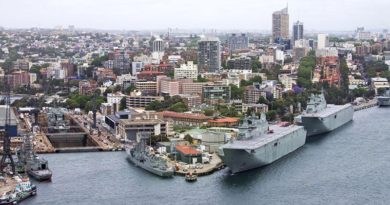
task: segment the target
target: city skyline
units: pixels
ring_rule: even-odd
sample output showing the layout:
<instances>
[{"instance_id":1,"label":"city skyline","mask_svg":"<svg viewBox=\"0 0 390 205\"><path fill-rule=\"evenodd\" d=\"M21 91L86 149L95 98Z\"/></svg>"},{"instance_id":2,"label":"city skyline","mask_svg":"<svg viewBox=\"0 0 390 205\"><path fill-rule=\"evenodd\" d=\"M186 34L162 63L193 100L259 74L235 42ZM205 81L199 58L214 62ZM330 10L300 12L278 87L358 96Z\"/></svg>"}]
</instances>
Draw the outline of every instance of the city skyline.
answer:
<instances>
[{"instance_id":1,"label":"city skyline","mask_svg":"<svg viewBox=\"0 0 390 205\"><path fill-rule=\"evenodd\" d=\"M139 30L177 28L184 29L210 29L225 30L229 29L271 31L272 21L272 13L283 8L288 4L290 17L290 25L298 20L304 23L308 31L351 31L360 26L377 30L390 27L386 21L387 17L386 8L390 7L390 2L379 0L374 0L367 4L361 0L354 1L350 0L328 1L324 2L317 0L308 2L301 0L297 0L270 2L250 0L245 0L240 2L229 0L221 2L217 1L211 2L201 1L186 1L172 0L161 2L154 0L141 1L137 0L128 1L116 0L108 2L87 0L81 1L72 0L66 1L51 1L47 0L37 1L18 0L10 2L3 2L0 11L1 15L0 26L7 28L29 28L33 27L50 28L73 25L77 28L83 28L113 30ZM377 13L382 13L379 19Z\"/></svg>"}]
</instances>

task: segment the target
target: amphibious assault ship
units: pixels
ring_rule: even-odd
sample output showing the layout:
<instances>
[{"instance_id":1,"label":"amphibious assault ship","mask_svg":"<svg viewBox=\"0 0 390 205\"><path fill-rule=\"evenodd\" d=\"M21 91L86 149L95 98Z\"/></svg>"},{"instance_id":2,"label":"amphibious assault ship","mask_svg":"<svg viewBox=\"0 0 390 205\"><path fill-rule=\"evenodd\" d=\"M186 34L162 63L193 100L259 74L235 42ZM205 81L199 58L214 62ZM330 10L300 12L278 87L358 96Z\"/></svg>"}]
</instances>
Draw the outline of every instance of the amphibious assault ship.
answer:
<instances>
[{"instance_id":1,"label":"amphibious assault ship","mask_svg":"<svg viewBox=\"0 0 390 205\"><path fill-rule=\"evenodd\" d=\"M138 132L137 135L137 142L132 144L128 144L126 147L127 159L131 162L137 166L142 168L152 173L162 177L172 177L174 173L174 170L172 166L170 166L166 158L162 155L155 153L152 147L146 145L146 141L150 138L150 133Z\"/></svg>"},{"instance_id":2,"label":"amphibious assault ship","mask_svg":"<svg viewBox=\"0 0 390 205\"><path fill-rule=\"evenodd\" d=\"M32 140L32 136L25 136L24 139L22 146L18 148L16 152L18 160L17 164L19 168L18 172L27 171L28 174L32 177L39 181L42 181L51 180L52 174L52 173L48 166L48 161L42 158L39 158L33 150Z\"/></svg>"},{"instance_id":3,"label":"amphibious assault ship","mask_svg":"<svg viewBox=\"0 0 390 205\"><path fill-rule=\"evenodd\" d=\"M378 106L390 106L390 89L387 89L385 93L383 94L385 95L380 96L376 99L378 99Z\"/></svg>"},{"instance_id":4,"label":"amphibious assault ship","mask_svg":"<svg viewBox=\"0 0 390 205\"><path fill-rule=\"evenodd\" d=\"M354 110L351 104L339 105L327 104L323 93L319 94L312 94L308 102L306 110L301 115L296 118L297 123L303 125L307 131L307 136L311 136L323 134L332 131L341 126L352 120L354 112Z\"/></svg>"},{"instance_id":5,"label":"amphibious assault ship","mask_svg":"<svg viewBox=\"0 0 390 205\"><path fill-rule=\"evenodd\" d=\"M305 144L306 136L306 132L303 126L291 125L287 123L281 123L277 125L269 125L263 112L260 118L256 117L257 116L245 117L243 122L239 127L239 133L237 139L233 139L229 142L219 148L219 154L223 161L230 169L232 173L236 173L260 167L271 163L297 149Z\"/></svg>"}]
</instances>

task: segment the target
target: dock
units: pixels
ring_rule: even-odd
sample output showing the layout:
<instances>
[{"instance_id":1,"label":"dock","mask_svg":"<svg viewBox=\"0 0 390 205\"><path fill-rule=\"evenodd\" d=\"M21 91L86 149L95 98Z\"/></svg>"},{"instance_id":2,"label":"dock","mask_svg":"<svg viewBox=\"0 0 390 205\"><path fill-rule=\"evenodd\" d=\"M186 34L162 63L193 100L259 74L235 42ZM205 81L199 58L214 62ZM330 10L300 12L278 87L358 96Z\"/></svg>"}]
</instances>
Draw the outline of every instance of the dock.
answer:
<instances>
[{"instance_id":1,"label":"dock","mask_svg":"<svg viewBox=\"0 0 390 205\"><path fill-rule=\"evenodd\" d=\"M218 155L217 154L213 154L210 163L206 164L202 164L203 167L199 169L193 168L190 167L194 166L196 165L178 165L179 169L175 171L175 175L181 176L185 176L188 172L193 172L195 169L198 176L204 176L209 175L213 173L218 170L222 169L225 167L222 161Z\"/></svg>"},{"instance_id":2,"label":"dock","mask_svg":"<svg viewBox=\"0 0 390 205\"><path fill-rule=\"evenodd\" d=\"M377 100L376 98L374 99L369 101L365 103L360 104L360 105L353 106L354 110L354 111L358 111L366 109L377 106Z\"/></svg>"}]
</instances>

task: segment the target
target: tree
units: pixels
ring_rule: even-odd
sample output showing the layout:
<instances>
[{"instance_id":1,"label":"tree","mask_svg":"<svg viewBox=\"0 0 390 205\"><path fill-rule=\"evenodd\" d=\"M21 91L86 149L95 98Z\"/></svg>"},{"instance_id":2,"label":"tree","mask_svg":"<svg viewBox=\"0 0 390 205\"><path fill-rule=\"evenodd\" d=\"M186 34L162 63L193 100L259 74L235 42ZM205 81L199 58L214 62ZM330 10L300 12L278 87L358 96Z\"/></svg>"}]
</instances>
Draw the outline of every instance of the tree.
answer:
<instances>
[{"instance_id":1,"label":"tree","mask_svg":"<svg viewBox=\"0 0 390 205\"><path fill-rule=\"evenodd\" d=\"M207 116L213 116L214 114L214 110L210 109L207 109L203 110L203 113Z\"/></svg>"},{"instance_id":2,"label":"tree","mask_svg":"<svg viewBox=\"0 0 390 205\"><path fill-rule=\"evenodd\" d=\"M306 88L311 88L312 84L311 80L313 71L316 65L316 61L314 53L311 52L308 56L302 58L298 69L298 78L297 82L299 86Z\"/></svg>"},{"instance_id":3,"label":"tree","mask_svg":"<svg viewBox=\"0 0 390 205\"><path fill-rule=\"evenodd\" d=\"M120 110L122 110L126 109L127 105L126 107L126 97L123 97L120 102Z\"/></svg>"},{"instance_id":4,"label":"tree","mask_svg":"<svg viewBox=\"0 0 390 205\"><path fill-rule=\"evenodd\" d=\"M130 95L130 93L134 91L136 88L136 87L132 85L128 87L125 89L125 94Z\"/></svg>"},{"instance_id":5,"label":"tree","mask_svg":"<svg viewBox=\"0 0 390 205\"><path fill-rule=\"evenodd\" d=\"M203 79L201 75L198 75L196 82L208 82L208 79L204 78Z\"/></svg>"},{"instance_id":6,"label":"tree","mask_svg":"<svg viewBox=\"0 0 390 205\"><path fill-rule=\"evenodd\" d=\"M184 136L184 140L188 141L191 145L192 144L194 140L191 136L192 135L187 134Z\"/></svg>"},{"instance_id":7,"label":"tree","mask_svg":"<svg viewBox=\"0 0 390 205\"><path fill-rule=\"evenodd\" d=\"M276 119L277 112L275 110L271 110L266 113L266 117L268 121L272 121Z\"/></svg>"},{"instance_id":8,"label":"tree","mask_svg":"<svg viewBox=\"0 0 390 205\"><path fill-rule=\"evenodd\" d=\"M244 93L244 89L245 88L241 87L240 88L233 84L230 84L231 94L231 99L243 99Z\"/></svg>"}]
</instances>

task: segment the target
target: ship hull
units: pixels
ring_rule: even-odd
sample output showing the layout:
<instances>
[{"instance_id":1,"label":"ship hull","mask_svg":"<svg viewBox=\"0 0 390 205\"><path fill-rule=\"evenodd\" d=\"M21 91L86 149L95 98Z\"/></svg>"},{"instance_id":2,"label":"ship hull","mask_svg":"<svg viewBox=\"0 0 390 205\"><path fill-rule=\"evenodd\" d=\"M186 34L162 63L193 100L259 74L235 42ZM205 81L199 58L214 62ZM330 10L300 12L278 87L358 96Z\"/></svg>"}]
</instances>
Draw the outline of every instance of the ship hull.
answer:
<instances>
[{"instance_id":1,"label":"ship hull","mask_svg":"<svg viewBox=\"0 0 390 205\"><path fill-rule=\"evenodd\" d=\"M307 135L308 137L322 134L330 132L342 126L353 119L353 117L354 111L352 106L346 106L324 117L315 115L311 116L311 115L302 116L302 124L305 128L307 131Z\"/></svg>"},{"instance_id":2,"label":"ship hull","mask_svg":"<svg viewBox=\"0 0 390 205\"><path fill-rule=\"evenodd\" d=\"M241 149L229 148L221 147L221 157L232 173L237 173L261 167L269 164L294 151L299 148L305 144L306 136L306 131L302 128L294 131L270 142L262 146L252 150L245 149Z\"/></svg>"},{"instance_id":3,"label":"ship hull","mask_svg":"<svg viewBox=\"0 0 390 205\"><path fill-rule=\"evenodd\" d=\"M390 97L387 97L381 96L377 98L378 102L378 105L379 107L384 106L390 106Z\"/></svg>"},{"instance_id":4,"label":"ship hull","mask_svg":"<svg viewBox=\"0 0 390 205\"><path fill-rule=\"evenodd\" d=\"M149 165L145 164L145 162L142 162L138 160L133 157L132 157L130 153L127 153L127 160L132 163L138 167L139 167L153 174L157 175L161 177L172 177L174 173L173 171L165 171L157 170L152 167Z\"/></svg>"},{"instance_id":5,"label":"ship hull","mask_svg":"<svg viewBox=\"0 0 390 205\"><path fill-rule=\"evenodd\" d=\"M52 172L49 170L37 171L33 171L30 170L29 169L28 174L36 180L39 181L51 181L52 176Z\"/></svg>"}]
</instances>

